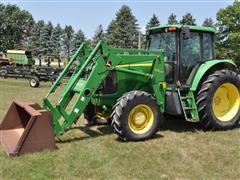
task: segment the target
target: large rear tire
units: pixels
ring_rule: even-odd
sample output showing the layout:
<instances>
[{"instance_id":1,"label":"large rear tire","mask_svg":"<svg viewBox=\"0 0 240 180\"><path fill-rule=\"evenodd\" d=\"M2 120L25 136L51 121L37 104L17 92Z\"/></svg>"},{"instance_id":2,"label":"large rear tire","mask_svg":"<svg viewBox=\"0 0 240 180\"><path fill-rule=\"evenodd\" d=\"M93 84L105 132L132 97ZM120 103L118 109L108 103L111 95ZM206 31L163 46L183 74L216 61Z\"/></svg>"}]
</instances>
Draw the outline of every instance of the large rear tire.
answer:
<instances>
[{"instance_id":1,"label":"large rear tire","mask_svg":"<svg viewBox=\"0 0 240 180\"><path fill-rule=\"evenodd\" d=\"M197 105L199 113L201 125L206 129L224 130L231 129L235 127L239 124L240 118L240 75L233 71L226 69L222 69L224 70L219 70L208 76L202 84L197 93Z\"/></svg>"},{"instance_id":2,"label":"large rear tire","mask_svg":"<svg viewBox=\"0 0 240 180\"><path fill-rule=\"evenodd\" d=\"M156 102L156 99L151 95L145 92L141 91L132 91L125 94L119 99L114 107L114 110L112 114L112 126L115 132L122 140L127 141L136 141L148 139L152 137L158 130L160 125L160 120L163 120L163 116L161 112L160 113L160 108Z\"/></svg>"}]
</instances>

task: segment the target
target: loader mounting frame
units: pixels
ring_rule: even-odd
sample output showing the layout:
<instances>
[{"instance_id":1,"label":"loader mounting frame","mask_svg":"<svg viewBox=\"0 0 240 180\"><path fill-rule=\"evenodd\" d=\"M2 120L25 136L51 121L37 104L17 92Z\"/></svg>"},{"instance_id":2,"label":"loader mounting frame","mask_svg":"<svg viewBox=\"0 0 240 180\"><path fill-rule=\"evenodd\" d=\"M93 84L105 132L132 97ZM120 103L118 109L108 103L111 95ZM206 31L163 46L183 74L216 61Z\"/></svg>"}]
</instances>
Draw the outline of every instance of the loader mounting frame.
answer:
<instances>
[{"instance_id":1,"label":"loader mounting frame","mask_svg":"<svg viewBox=\"0 0 240 180\"><path fill-rule=\"evenodd\" d=\"M57 137L72 127L72 124L78 120L78 119L84 111L89 102L103 81L111 71L117 71L138 76L150 82L156 98L162 112L165 112L165 89L162 87L165 87L164 64L163 55L161 51L136 50L128 49L109 48L105 42L101 39L94 49L89 48L85 43L81 45L50 89L43 101L43 109L49 109L52 113L52 120L54 132ZM76 61L78 64L72 76L69 80L64 90L58 99L57 103L53 106L48 97L55 91L70 68ZM141 71L126 69L122 68L120 65L124 64L148 62L148 61L152 61L151 73L145 73ZM76 93L77 93L77 97L69 113L66 112L66 108ZM62 116L64 120L63 123L59 123Z\"/></svg>"}]
</instances>

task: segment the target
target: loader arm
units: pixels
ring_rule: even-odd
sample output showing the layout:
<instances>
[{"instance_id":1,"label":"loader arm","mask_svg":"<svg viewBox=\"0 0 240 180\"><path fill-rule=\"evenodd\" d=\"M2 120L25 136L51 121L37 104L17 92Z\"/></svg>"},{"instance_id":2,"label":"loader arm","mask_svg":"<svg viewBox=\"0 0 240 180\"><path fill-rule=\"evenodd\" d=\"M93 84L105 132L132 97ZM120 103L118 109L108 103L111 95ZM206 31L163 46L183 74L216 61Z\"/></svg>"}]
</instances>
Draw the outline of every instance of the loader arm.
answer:
<instances>
[{"instance_id":1,"label":"loader arm","mask_svg":"<svg viewBox=\"0 0 240 180\"><path fill-rule=\"evenodd\" d=\"M160 60L160 51L133 50L127 49L110 49L104 41L100 41L95 48L91 50L84 44L81 45L74 55L50 89L47 95L43 100L43 108L48 109L52 112L52 122L55 135L58 136L66 131L71 128L72 124L78 120L78 119L84 111L89 102L103 81L111 71L124 71L124 73L131 73L136 75L141 76L146 79L153 82L153 88L155 93L157 94L161 93L159 89L159 81L164 81L164 78L160 79L158 77L164 77L163 75L159 75L154 78L155 73L159 73L159 65L163 74L163 59ZM54 92L74 62L78 62L78 66L69 80L61 94L56 104L53 105L48 98L50 94L54 93ZM118 67L117 66L122 64L126 64L151 61L150 60L154 62L152 68L153 74L147 74L140 71L130 70ZM72 100L74 100L73 105L68 113L66 110L66 108ZM163 95L159 100L159 105L163 105ZM60 123L60 119L62 116L64 120L63 123Z\"/></svg>"},{"instance_id":2,"label":"loader arm","mask_svg":"<svg viewBox=\"0 0 240 180\"><path fill-rule=\"evenodd\" d=\"M14 101L9 109L0 125L0 141L8 155L13 156L29 153L42 151L46 149L53 149L55 146L55 136L59 136L69 129L70 129L73 123L77 121L86 108L89 102L93 97L101 84L106 78L111 71L119 71L123 73L140 77L145 82L149 82L149 89L154 93L161 111L164 112L165 102L165 95L163 86L165 82L164 75L164 62L163 53L160 51L154 51L123 49L114 49L108 48L107 44L103 41L100 41L94 49L89 48L86 44L82 44L71 59L52 86L43 100L43 104L42 107L36 103L29 103L22 101ZM149 63L150 61L152 65L151 71L147 73L139 69L123 68L130 64ZM52 96L61 83L62 91L56 103L50 101L51 94ZM72 67L76 68L67 83L63 81L68 72Z\"/></svg>"}]
</instances>

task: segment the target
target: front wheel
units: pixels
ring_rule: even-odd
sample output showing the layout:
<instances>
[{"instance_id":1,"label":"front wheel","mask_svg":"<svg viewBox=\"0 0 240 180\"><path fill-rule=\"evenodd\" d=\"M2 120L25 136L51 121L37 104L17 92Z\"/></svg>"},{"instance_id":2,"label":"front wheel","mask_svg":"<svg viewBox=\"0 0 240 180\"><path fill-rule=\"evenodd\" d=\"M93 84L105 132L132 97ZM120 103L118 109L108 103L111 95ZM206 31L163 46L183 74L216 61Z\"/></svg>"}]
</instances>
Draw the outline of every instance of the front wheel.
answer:
<instances>
[{"instance_id":1,"label":"front wheel","mask_svg":"<svg viewBox=\"0 0 240 180\"><path fill-rule=\"evenodd\" d=\"M158 130L160 125L160 121L164 120L163 119L163 115L160 111L160 108L156 102L156 99L151 95L145 92L141 91L132 91L125 94L119 99L114 107L114 110L112 114L112 127L114 128L114 132L117 133L120 138L125 141L136 141L148 139L152 137Z\"/></svg>"},{"instance_id":2,"label":"front wheel","mask_svg":"<svg viewBox=\"0 0 240 180\"><path fill-rule=\"evenodd\" d=\"M204 128L209 129L224 130L231 129L235 127L239 124L240 118L240 75L233 71L226 69L222 69L224 70L219 70L208 76L201 86L197 94L197 104L200 117L200 122Z\"/></svg>"}]
</instances>

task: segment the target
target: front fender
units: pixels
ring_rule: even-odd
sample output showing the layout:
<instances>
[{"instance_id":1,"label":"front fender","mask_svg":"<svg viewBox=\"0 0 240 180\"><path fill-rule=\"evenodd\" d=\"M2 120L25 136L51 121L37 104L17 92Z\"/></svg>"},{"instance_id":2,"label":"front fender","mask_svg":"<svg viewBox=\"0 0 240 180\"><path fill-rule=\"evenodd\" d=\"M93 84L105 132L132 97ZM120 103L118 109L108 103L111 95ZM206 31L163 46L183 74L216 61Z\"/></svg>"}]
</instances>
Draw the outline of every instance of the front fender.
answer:
<instances>
[{"instance_id":1,"label":"front fender","mask_svg":"<svg viewBox=\"0 0 240 180\"><path fill-rule=\"evenodd\" d=\"M236 64L231 60L210 60L212 61L207 61L200 66L191 84L191 91L196 91L199 84L202 78L203 78L206 73L207 72L214 67L218 66L219 65L226 65L230 66L229 65L233 67L237 68Z\"/></svg>"}]
</instances>

